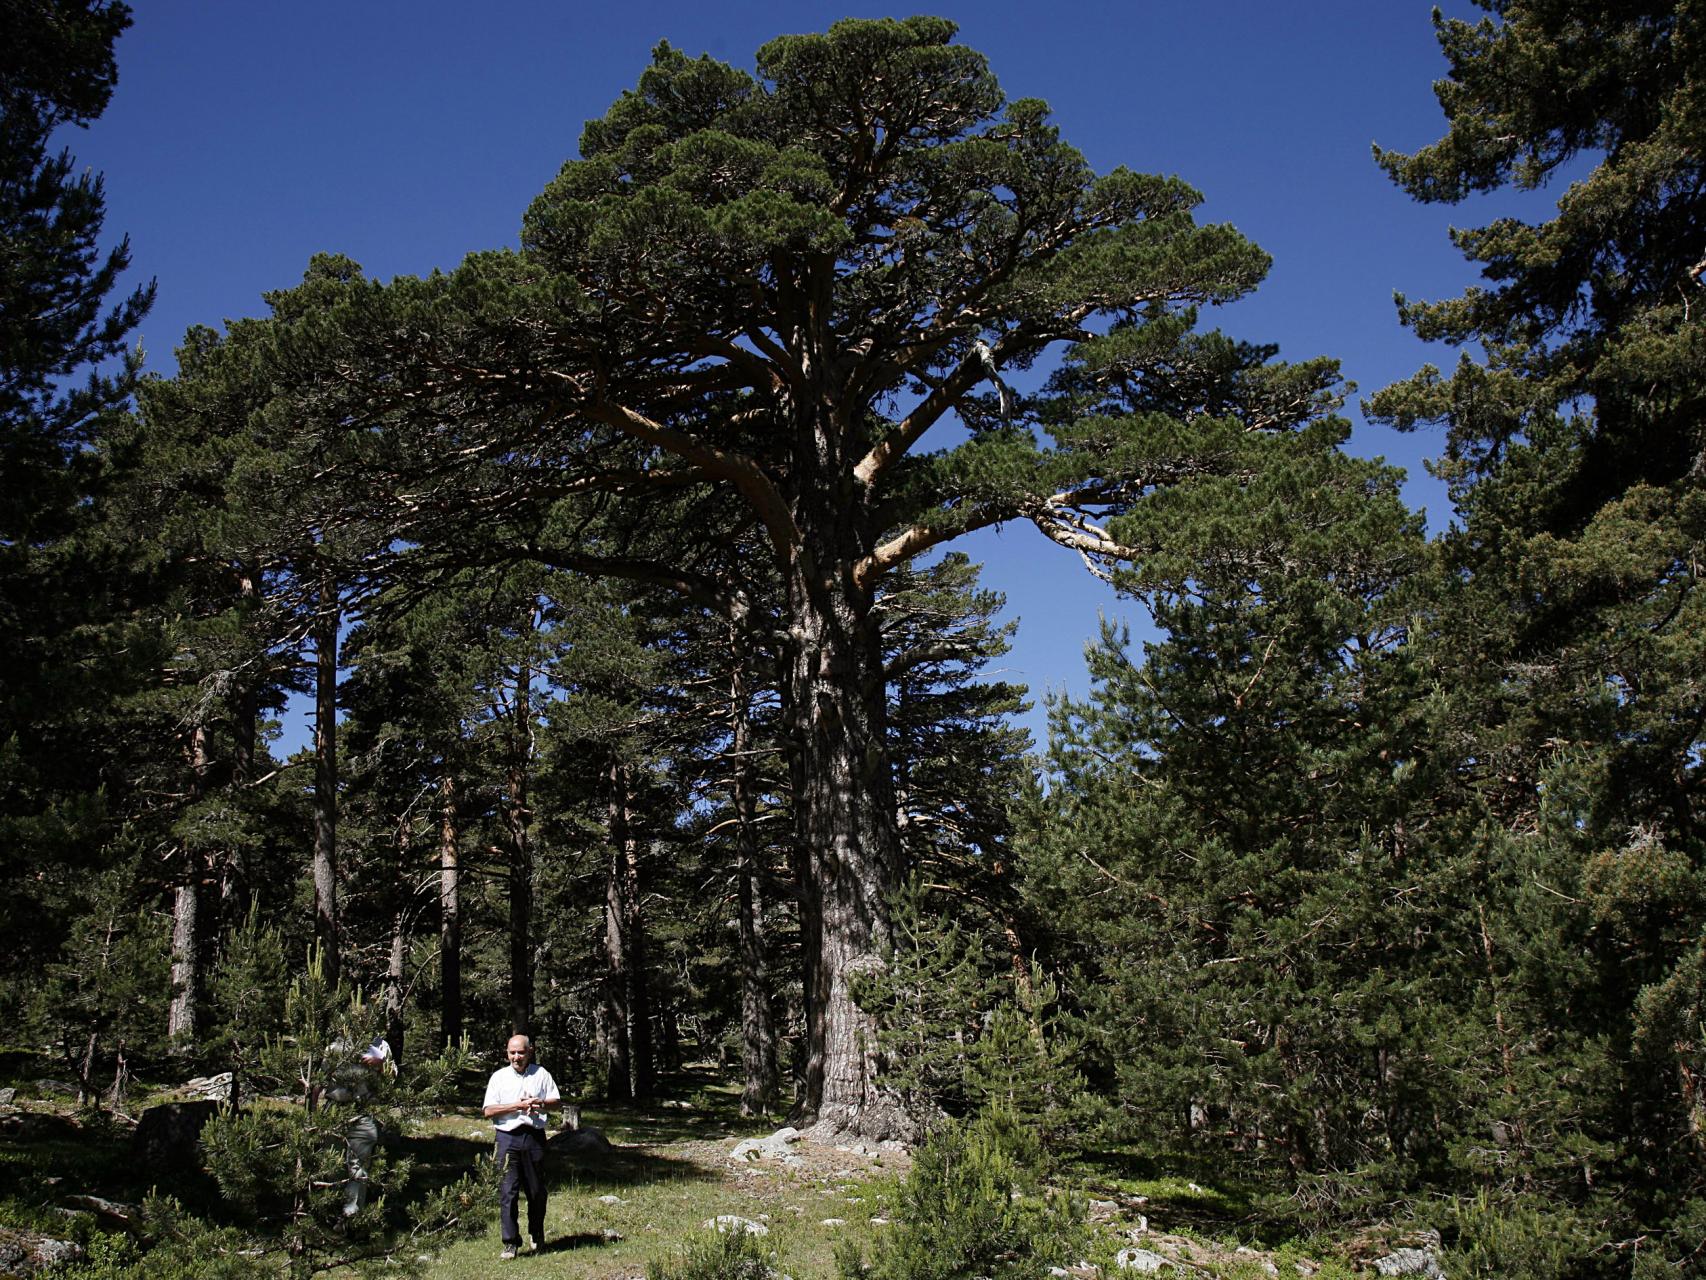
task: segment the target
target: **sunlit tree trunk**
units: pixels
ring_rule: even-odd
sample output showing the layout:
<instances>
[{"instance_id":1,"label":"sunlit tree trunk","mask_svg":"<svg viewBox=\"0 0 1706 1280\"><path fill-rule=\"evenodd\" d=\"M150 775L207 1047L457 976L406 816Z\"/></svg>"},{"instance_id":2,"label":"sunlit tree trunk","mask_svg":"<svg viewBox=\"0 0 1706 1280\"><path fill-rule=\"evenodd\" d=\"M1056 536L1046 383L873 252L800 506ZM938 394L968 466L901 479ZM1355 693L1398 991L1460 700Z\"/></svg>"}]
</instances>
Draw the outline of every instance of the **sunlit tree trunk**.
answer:
<instances>
[{"instance_id":1,"label":"sunlit tree trunk","mask_svg":"<svg viewBox=\"0 0 1706 1280\"><path fill-rule=\"evenodd\" d=\"M439 940L441 988L440 1042L446 1046L458 1043L462 1035L463 1016L462 975L462 937L457 790L454 777L447 770L440 783L439 864L440 933Z\"/></svg>"},{"instance_id":2,"label":"sunlit tree trunk","mask_svg":"<svg viewBox=\"0 0 1706 1280\"><path fill-rule=\"evenodd\" d=\"M336 731L338 658L338 634L341 616L337 590L329 573L321 576L314 628L315 650L315 711L314 840L312 874L314 892L315 938L323 955L327 982L335 984L341 971L341 925L338 900L337 866L338 770Z\"/></svg>"},{"instance_id":3,"label":"sunlit tree trunk","mask_svg":"<svg viewBox=\"0 0 1706 1280\"><path fill-rule=\"evenodd\" d=\"M186 839L181 849L182 860L181 877L174 891L170 981L171 991L168 1013L168 1036L176 1050L185 1051L193 1047L202 986L202 946L201 893L203 874L203 854L194 839ZM192 732L189 747L192 803L203 800L209 766L206 726L199 723Z\"/></svg>"},{"instance_id":4,"label":"sunlit tree trunk","mask_svg":"<svg viewBox=\"0 0 1706 1280\"><path fill-rule=\"evenodd\" d=\"M645 931L640 897L639 844L634 828L632 781L626 765L614 764L610 770L609 830L610 856L606 881L605 936L606 965L605 1002L605 1068L608 1097L641 1100L651 1095L655 1071L651 1030L651 1002L646 960Z\"/></svg>"}]
</instances>

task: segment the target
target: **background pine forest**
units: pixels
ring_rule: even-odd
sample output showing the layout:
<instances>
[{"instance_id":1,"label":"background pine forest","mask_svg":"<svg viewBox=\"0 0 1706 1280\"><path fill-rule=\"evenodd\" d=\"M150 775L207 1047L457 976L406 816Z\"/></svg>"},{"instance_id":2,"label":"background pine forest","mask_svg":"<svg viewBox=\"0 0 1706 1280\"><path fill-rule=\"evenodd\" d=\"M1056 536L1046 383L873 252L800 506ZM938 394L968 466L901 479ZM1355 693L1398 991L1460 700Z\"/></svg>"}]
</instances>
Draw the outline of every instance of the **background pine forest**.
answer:
<instances>
[{"instance_id":1,"label":"background pine forest","mask_svg":"<svg viewBox=\"0 0 1706 1280\"><path fill-rule=\"evenodd\" d=\"M1706 277L1706 5L1485 0L1482 23L1441 20L1443 136L1414 154L1378 153L1400 199L1441 202L1572 173L1549 218L1455 231L1484 283L1455 299L1399 302L1400 322L1462 356L1371 395L1368 412L1402 429L1440 423L1456 523L1430 540L1387 467L1347 455L1338 369L1207 329L1199 311L1257 287L1268 259L1229 226L1198 225L1183 181L1089 168L1034 99L1009 98L944 20L856 21L765 45L752 73L664 46L526 213L520 250L472 253L453 273L375 283L348 259L318 256L255 317L185 334L174 377L147 376L127 344L152 292L118 293L129 247L104 249L102 185L60 147L108 103L127 7L95 0L0 2L0 857L0 1017L10 1053L52 1057L89 1107L123 1113L132 1081L273 1071L264 1054L312 1024L304 990L361 991L409 1074L525 1029L573 1096L642 1105L689 1062L739 1083L742 1111L880 1140L999 1109L1063 1160L1108 1167L1169 1159L1268 1190L1310 1229L1420 1215L1490 1276L1706 1276L1706 840L1699 813L1706 707ZM1006 648L998 594L952 540L1005 521L1028 521L1150 613L1159 638L1138 646L1111 625L1089 647L1093 692L1052 703L1045 749L1012 724L1027 691L989 675ZM277 715L293 695L317 707L315 742L284 758Z\"/></svg>"}]
</instances>

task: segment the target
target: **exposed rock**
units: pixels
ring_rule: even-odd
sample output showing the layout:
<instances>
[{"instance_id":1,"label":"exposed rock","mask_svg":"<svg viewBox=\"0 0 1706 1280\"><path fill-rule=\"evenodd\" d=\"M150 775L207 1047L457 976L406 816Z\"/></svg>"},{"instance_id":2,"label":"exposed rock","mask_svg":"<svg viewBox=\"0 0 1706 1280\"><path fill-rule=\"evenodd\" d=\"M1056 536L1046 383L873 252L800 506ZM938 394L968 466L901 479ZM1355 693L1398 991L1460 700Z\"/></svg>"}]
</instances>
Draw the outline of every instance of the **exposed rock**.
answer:
<instances>
[{"instance_id":1,"label":"exposed rock","mask_svg":"<svg viewBox=\"0 0 1706 1280\"><path fill-rule=\"evenodd\" d=\"M0 1226L0 1275L27 1277L52 1266L78 1261L85 1255L83 1249L74 1243L31 1231Z\"/></svg>"},{"instance_id":2,"label":"exposed rock","mask_svg":"<svg viewBox=\"0 0 1706 1280\"><path fill-rule=\"evenodd\" d=\"M228 1071L211 1076L194 1078L184 1083L178 1090L194 1099L205 1100L223 1104L231 1101L233 1073ZM250 1091L240 1088L238 1101L245 1101L254 1097Z\"/></svg>"},{"instance_id":3,"label":"exposed rock","mask_svg":"<svg viewBox=\"0 0 1706 1280\"><path fill-rule=\"evenodd\" d=\"M43 1099L56 1098L76 1098L80 1092L76 1085L44 1078L33 1081L30 1087L36 1096Z\"/></svg>"},{"instance_id":4,"label":"exposed rock","mask_svg":"<svg viewBox=\"0 0 1706 1280\"><path fill-rule=\"evenodd\" d=\"M1115 1261L1117 1268L1142 1272L1159 1272L1165 1267L1175 1266L1169 1259L1148 1250L1136 1248L1125 1248L1116 1255Z\"/></svg>"},{"instance_id":5,"label":"exposed rock","mask_svg":"<svg viewBox=\"0 0 1706 1280\"><path fill-rule=\"evenodd\" d=\"M1250 1247L1241 1245L1234 1250L1235 1254L1258 1258L1259 1264L1268 1275L1278 1275L1278 1269L1275 1263L1270 1259L1261 1256L1258 1251Z\"/></svg>"},{"instance_id":6,"label":"exposed rock","mask_svg":"<svg viewBox=\"0 0 1706 1280\"><path fill-rule=\"evenodd\" d=\"M794 1127L785 1127L764 1138L751 1138L739 1141L730 1153L730 1160L747 1161L766 1159L788 1159L788 1145L801 1140L801 1132Z\"/></svg>"},{"instance_id":7,"label":"exposed rock","mask_svg":"<svg viewBox=\"0 0 1706 1280\"><path fill-rule=\"evenodd\" d=\"M1431 1250L1414 1248L1401 1248L1374 1261L1373 1266L1377 1273L1383 1276L1395 1276L1416 1275L1435 1280L1441 1280L1443 1274L1438 1260Z\"/></svg>"},{"instance_id":8,"label":"exposed rock","mask_svg":"<svg viewBox=\"0 0 1706 1280\"><path fill-rule=\"evenodd\" d=\"M0 1105L12 1105L15 1101L17 1089L13 1087L8 1087L0 1090Z\"/></svg>"},{"instance_id":9,"label":"exposed rock","mask_svg":"<svg viewBox=\"0 0 1706 1280\"><path fill-rule=\"evenodd\" d=\"M724 1214L706 1220L701 1224L704 1228L716 1230L719 1234L737 1231L742 1231L753 1236L765 1236L769 1234L769 1228L761 1223L734 1214Z\"/></svg>"},{"instance_id":10,"label":"exposed rock","mask_svg":"<svg viewBox=\"0 0 1706 1280\"><path fill-rule=\"evenodd\" d=\"M115 1225L129 1231L139 1229L141 1210L137 1205L113 1201L87 1194L77 1194L66 1197L65 1204L68 1208L92 1213L108 1225Z\"/></svg>"},{"instance_id":11,"label":"exposed rock","mask_svg":"<svg viewBox=\"0 0 1706 1280\"><path fill-rule=\"evenodd\" d=\"M599 1161L609 1158L613 1153L614 1149L601 1130L591 1125L561 1133L551 1140L550 1147L553 1151L585 1161Z\"/></svg>"}]
</instances>

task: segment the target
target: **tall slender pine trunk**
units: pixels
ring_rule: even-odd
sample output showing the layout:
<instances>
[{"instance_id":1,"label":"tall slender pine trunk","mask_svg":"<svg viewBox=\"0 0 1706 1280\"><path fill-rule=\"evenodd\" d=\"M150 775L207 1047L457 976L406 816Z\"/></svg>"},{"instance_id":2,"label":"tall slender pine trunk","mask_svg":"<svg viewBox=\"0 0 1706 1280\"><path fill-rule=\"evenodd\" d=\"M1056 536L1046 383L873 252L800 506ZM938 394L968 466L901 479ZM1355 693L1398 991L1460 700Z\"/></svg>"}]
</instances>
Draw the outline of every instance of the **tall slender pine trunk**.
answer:
<instances>
[{"instance_id":1,"label":"tall slender pine trunk","mask_svg":"<svg viewBox=\"0 0 1706 1280\"><path fill-rule=\"evenodd\" d=\"M337 867L338 769L336 732L338 641L341 613L338 592L329 573L322 573L313 630L315 645L315 767L313 800L314 834L312 877L314 892L314 934L323 956L326 981L335 986L341 971L341 926L338 899Z\"/></svg>"},{"instance_id":2,"label":"tall slender pine trunk","mask_svg":"<svg viewBox=\"0 0 1706 1280\"><path fill-rule=\"evenodd\" d=\"M440 1021L440 1042L444 1047L460 1042L463 1031L462 960L462 925L460 903L459 822L455 779L447 767L440 784L439 838L440 962L441 996Z\"/></svg>"},{"instance_id":3,"label":"tall slender pine trunk","mask_svg":"<svg viewBox=\"0 0 1706 1280\"><path fill-rule=\"evenodd\" d=\"M509 942L511 1031L515 1034L533 1034L534 990L532 929L534 860L530 837L529 778L532 749L531 691L533 675L531 653L532 633L536 624L533 606L529 605L523 639L524 650L518 662L512 711L510 756L504 809L509 839Z\"/></svg>"},{"instance_id":4,"label":"tall slender pine trunk","mask_svg":"<svg viewBox=\"0 0 1706 1280\"><path fill-rule=\"evenodd\" d=\"M730 685L732 780L731 786L736 825L738 911L740 946L742 1057L743 1080L741 1114L747 1117L768 1114L775 1105L778 1086L776 1034L769 984L760 844L756 827L758 778L751 721L751 698L746 678L750 650L744 642L742 623L738 619L730 625L733 659Z\"/></svg>"},{"instance_id":5,"label":"tall slender pine trunk","mask_svg":"<svg viewBox=\"0 0 1706 1280\"><path fill-rule=\"evenodd\" d=\"M174 891L170 973L171 989L168 1010L168 1037L176 1051L192 1049L200 1010L203 949L202 891L204 853L191 838L183 843L181 875ZM192 804L204 800L209 770L206 724L197 724L192 732L189 746L190 788Z\"/></svg>"},{"instance_id":6,"label":"tall slender pine trunk","mask_svg":"<svg viewBox=\"0 0 1706 1280\"><path fill-rule=\"evenodd\" d=\"M229 781L235 803L241 803L241 798L254 780L260 718L260 692L257 673L252 668L240 674L230 701L232 724L232 753ZM242 920L252 888L252 874L244 841L236 840L224 852L219 870L221 928L230 929ZM245 636L255 631L254 616L260 608L259 568L249 561L240 561L236 569L239 606Z\"/></svg>"},{"instance_id":7,"label":"tall slender pine trunk","mask_svg":"<svg viewBox=\"0 0 1706 1280\"><path fill-rule=\"evenodd\" d=\"M391 891L392 904L390 944L384 989L383 1006L386 1024L385 1034L396 1064L400 1066L405 1059L405 990L407 949L412 914L411 905L412 894L409 882L409 858L414 836L414 821L406 814L399 820L395 836Z\"/></svg>"},{"instance_id":8,"label":"tall slender pine trunk","mask_svg":"<svg viewBox=\"0 0 1706 1280\"><path fill-rule=\"evenodd\" d=\"M646 961L645 929L640 897L639 846L634 827L632 782L627 766L615 763L610 769L609 830L610 852L606 885L605 932L606 967L603 1047L607 1094L612 1099L641 1100L651 1096L656 1068L651 1032L651 997Z\"/></svg>"}]
</instances>

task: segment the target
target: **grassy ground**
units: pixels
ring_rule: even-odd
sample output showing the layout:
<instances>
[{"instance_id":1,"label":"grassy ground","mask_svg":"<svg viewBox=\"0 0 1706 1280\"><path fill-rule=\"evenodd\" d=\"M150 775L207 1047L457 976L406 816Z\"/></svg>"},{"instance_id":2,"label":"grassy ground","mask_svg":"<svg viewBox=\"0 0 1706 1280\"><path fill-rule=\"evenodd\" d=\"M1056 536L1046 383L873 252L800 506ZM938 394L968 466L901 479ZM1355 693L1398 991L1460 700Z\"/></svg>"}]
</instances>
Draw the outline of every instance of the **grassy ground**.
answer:
<instances>
[{"instance_id":1,"label":"grassy ground","mask_svg":"<svg viewBox=\"0 0 1706 1280\"><path fill-rule=\"evenodd\" d=\"M502 1264L495 1199L484 1198L476 1210L481 1234L419 1255L428 1280L471 1280L500 1274L570 1280L637 1280L712 1237L706 1222L730 1214L765 1226L764 1245L778 1271L799 1280L835 1280L835 1244L846 1238L868 1244L888 1214L893 1181L908 1169L907 1156L799 1143L791 1161L734 1162L730 1152L739 1138L769 1135L782 1121L740 1119L735 1092L705 1073L667 1081L667 1102L649 1110L588 1108L581 1121L608 1137L612 1149L595 1155L571 1154L561 1133L551 1140L546 1250ZM1108 1262L1121 1247L1150 1248L1196 1275L1245 1280L1278 1273L1333 1280L1353 1273L1322 1255L1328 1249L1288 1239L1273 1227L1281 1215L1252 1191L1213 1183L1205 1169L1117 1154L1093 1159L1072 1172L1098 1234L1097 1254ZM64 1204L78 1193L137 1203L161 1180L132 1157L127 1125L76 1111L66 1098L30 1097L27 1086L7 1118L0 1148L0 1223L67 1235ZM471 1105L412 1121L391 1141L392 1155L413 1157L411 1192L457 1180L492 1149L491 1127ZM173 1175L167 1188L191 1212L216 1223L223 1216L211 1178L189 1170Z\"/></svg>"},{"instance_id":2,"label":"grassy ground","mask_svg":"<svg viewBox=\"0 0 1706 1280\"><path fill-rule=\"evenodd\" d=\"M601 1130L616 1147L607 1157L580 1158L558 1152L562 1136L551 1143L546 1249L514 1262L517 1274L573 1280L614 1280L645 1275L649 1263L670 1261L695 1239L709 1236L705 1222L729 1214L765 1226L764 1243L794 1280L827 1280L835 1275L833 1248L840 1234L872 1232L871 1217L878 1215L882 1177L904 1167L903 1157L864 1156L831 1148L803 1148L798 1165L733 1163L728 1154L740 1138L770 1134L781 1121L740 1121L731 1097L700 1088L692 1108L652 1112L587 1110L581 1123ZM465 1167L490 1146L489 1128L470 1111L429 1121L401 1145L417 1158L417 1169ZM492 1275L500 1248L494 1206L487 1234L443 1249L427 1272L431 1280L453 1280Z\"/></svg>"}]
</instances>

